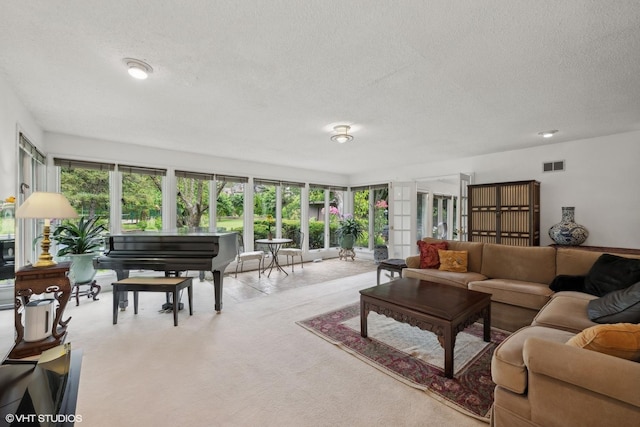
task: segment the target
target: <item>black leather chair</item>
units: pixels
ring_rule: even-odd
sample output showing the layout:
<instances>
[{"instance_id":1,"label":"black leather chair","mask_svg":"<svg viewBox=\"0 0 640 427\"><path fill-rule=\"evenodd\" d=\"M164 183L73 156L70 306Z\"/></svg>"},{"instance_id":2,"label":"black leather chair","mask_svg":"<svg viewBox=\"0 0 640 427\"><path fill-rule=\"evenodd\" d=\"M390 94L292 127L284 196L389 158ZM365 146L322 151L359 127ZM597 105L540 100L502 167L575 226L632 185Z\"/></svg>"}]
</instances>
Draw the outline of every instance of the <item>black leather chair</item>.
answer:
<instances>
[{"instance_id":1,"label":"black leather chair","mask_svg":"<svg viewBox=\"0 0 640 427\"><path fill-rule=\"evenodd\" d=\"M15 244L13 239L9 240L0 240L0 280L11 279L15 277Z\"/></svg>"}]
</instances>

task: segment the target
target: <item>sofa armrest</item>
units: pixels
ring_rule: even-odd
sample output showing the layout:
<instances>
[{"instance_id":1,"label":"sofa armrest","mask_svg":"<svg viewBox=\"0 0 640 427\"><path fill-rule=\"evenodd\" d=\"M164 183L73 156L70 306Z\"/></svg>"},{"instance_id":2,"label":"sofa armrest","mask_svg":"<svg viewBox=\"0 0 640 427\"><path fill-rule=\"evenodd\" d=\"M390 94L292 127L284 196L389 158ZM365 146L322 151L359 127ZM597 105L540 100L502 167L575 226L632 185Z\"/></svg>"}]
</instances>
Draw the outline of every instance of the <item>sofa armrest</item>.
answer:
<instances>
[{"instance_id":1,"label":"sofa armrest","mask_svg":"<svg viewBox=\"0 0 640 427\"><path fill-rule=\"evenodd\" d=\"M531 337L525 341L523 349L523 357L530 376L539 374L573 386L615 399L640 408L640 395L638 389L640 382L640 363L596 352L542 339L537 337Z\"/></svg>"},{"instance_id":2,"label":"sofa armrest","mask_svg":"<svg viewBox=\"0 0 640 427\"><path fill-rule=\"evenodd\" d=\"M416 256L411 256L406 258L405 263L407 264L407 268L419 268L420 264L420 255L414 255Z\"/></svg>"}]
</instances>

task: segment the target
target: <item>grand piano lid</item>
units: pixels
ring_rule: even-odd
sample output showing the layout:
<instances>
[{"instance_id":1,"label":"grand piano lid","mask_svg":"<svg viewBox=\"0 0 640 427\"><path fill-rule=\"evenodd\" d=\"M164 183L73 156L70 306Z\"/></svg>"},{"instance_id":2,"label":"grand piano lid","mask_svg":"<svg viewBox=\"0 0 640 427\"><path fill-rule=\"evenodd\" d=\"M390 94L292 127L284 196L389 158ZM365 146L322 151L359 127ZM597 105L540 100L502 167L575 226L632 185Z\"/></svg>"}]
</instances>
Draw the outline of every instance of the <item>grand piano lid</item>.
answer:
<instances>
[{"instance_id":1,"label":"grand piano lid","mask_svg":"<svg viewBox=\"0 0 640 427\"><path fill-rule=\"evenodd\" d=\"M173 230L151 231L139 231L137 230L129 232L117 234L111 234L107 237L124 236L133 236L131 235L140 236L223 236L233 234L237 234L237 232L222 232L200 231L189 231L177 230Z\"/></svg>"}]
</instances>

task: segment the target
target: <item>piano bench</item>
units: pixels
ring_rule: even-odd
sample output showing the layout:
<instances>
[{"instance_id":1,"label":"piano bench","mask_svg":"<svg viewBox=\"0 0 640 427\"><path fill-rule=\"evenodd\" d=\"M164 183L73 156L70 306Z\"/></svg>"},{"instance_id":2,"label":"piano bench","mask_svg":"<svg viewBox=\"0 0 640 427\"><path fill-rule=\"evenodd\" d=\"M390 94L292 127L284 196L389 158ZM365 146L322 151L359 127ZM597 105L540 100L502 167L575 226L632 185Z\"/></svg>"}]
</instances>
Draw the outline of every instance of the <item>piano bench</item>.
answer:
<instances>
[{"instance_id":1,"label":"piano bench","mask_svg":"<svg viewBox=\"0 0 640 427\"><path fill-rule=\"evenodd\" d=\"M119 308L119 292L134 291L134 314L138 314L138 292L171 292L173 295L173 308L174 326L178 326L178 305L179 299L178 292L187 287L188 295L189 314L193 315L192 304L193 298L192 281L192 277L136 277L125 279L112 283L113 289L113 325L117 324L117 320Z\"/></svg>"}]
</instances>

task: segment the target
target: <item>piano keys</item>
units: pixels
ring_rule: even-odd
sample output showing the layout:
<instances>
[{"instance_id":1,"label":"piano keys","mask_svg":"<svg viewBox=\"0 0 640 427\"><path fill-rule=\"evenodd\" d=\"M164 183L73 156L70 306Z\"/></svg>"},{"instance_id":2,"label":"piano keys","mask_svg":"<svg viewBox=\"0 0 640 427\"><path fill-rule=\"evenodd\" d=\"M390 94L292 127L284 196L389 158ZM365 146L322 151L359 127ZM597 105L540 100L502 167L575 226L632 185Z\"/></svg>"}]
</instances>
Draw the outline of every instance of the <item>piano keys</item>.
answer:
<instances>
[{"instance_id":1,"label":"piano keys","mask_svg":"<svg viewBox=\"0 0 640 427\"><path fill-rule=\"evenodd\" d=\"M105 254L94 260L94 268L116 270L117 280L128 278L130 270L143 270L164 271L166 275L178 275L186 271L200 271L202 281L204 271L212 271L214 284L215 311L220 313L222 306L223 274L229 263L235 259L237 252L237 233L192 233L184 234L171 232L148 233L144 232L109 236ZM124 297L119 304L121 310L125 309L128 304L126 293L122 293Z\"/></svg>"}]
</instances>

